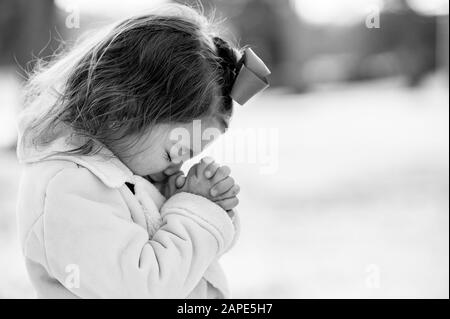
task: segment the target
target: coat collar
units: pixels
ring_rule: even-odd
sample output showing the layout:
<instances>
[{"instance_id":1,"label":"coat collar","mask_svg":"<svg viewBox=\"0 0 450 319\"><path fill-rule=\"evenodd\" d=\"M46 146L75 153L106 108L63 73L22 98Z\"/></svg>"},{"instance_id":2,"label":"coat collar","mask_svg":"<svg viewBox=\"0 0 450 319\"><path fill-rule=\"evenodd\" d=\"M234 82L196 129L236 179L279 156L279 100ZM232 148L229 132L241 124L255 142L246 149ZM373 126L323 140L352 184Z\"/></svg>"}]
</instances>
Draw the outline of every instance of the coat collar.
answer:
<instances>
[{"instance_id":1,"label":"coat collar","mask_svg":"<svg viewBox=\"0 0 450 319\"><path fill-rule=\"evenodd\" d=\"M106 186L113 188L119 188L127 182L134 183L134 175L129 168L118 159L110 150L103 146L99 152L93 155L78 155L68 154L67 151L73 150L77 145L70 136L65 136L57 139L43 149L38 149L33 146L27 146L22 143L18 144L17 152L18 158L20 163L31 163L54 160L61 160L73 162L86 168L99 178Z\"/></svg>"}]
</instances>

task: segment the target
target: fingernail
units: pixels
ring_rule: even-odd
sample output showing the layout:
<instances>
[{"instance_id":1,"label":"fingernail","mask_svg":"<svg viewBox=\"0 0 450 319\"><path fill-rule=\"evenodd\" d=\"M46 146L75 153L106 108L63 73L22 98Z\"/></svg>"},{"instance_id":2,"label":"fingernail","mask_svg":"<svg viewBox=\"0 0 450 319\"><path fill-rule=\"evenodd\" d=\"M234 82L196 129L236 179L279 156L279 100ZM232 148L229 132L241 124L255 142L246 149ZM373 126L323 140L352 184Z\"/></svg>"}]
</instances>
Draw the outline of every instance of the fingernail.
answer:
<instances>
[{"instance_id":1,"label":"fingernail","mask_svg":"<svg viewBox=\"0 0 450 319\"><path fill-rule=\"evenodd\" d=\"M211 192L210 192L213 197L215 197L217 195L217 191L214 189L212 189Z\"/></svg>"},{"instance_id":2,"label":"fingernail","mask_svg":"<svg viewBox=\"0 0 450 319\"><path fill-rule=\"evenodd\" d=\"M212 175L210 171L206 171L205 174L206 177L209 178L212 176Z\"/></svg>"}]
</instances>

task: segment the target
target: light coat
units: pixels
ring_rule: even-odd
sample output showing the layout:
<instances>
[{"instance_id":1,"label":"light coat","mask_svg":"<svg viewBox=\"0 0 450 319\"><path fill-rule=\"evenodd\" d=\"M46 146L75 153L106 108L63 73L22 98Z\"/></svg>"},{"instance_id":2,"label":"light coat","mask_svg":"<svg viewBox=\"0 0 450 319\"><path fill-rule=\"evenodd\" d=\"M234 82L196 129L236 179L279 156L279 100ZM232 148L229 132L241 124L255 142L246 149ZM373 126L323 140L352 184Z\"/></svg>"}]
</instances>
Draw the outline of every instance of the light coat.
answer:
<instances>
[{"instance_id":1,"label":"light coat","mask_svg":"<svg viewBox=\"0 0 450 319\"><path fill-rule=\"evenodd\" d=\"M71 136L67 133L43 149L38 150L20 136L18 148L18 157L24 168L21 180L17 206L19 232L29 276L39 298L229 298L230 294L224 273L218 262L219 257L233 246L239 230L237 214L232 220L223 209L206 198L188 193L180 193L167 199L147 180L132 173L121 161L105 148L100 153L90 156L69 155L60 153L75 148ZM30 122L30 114L23 113L19 123L19 134ZM134 194L124 183L134 184Z\"/></svg>"}]
</instances>

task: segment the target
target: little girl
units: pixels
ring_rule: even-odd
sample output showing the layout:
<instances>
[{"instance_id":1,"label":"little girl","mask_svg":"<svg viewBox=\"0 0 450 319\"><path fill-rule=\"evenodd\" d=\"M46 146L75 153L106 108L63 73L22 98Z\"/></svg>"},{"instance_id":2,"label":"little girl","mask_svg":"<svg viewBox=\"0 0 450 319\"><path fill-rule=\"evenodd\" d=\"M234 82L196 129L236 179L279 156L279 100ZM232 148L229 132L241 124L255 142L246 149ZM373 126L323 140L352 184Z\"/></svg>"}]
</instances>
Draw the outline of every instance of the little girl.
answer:
<instances>
[{"instance_id":1,"label":"little girl","mask_svg":"<svg viewBox=\"0 0 450 319\"><path fill-rule=\"evenodd\" d=\"M226 278L218 263L219 257L231 248L240 230L235 210L239 188L231 177L229 168L219 166L210 159L204 159L192 167L186 177L180 170L182 163L197 154L190 144L172 138L173 129L183 128L193 136L192 122L200 119L203 129L212 128L223 133L229 125L233 101L246 101L253 93L242 78L240 87L236 88L240 71L262 77L255 68L254 74L245 53L214 34L205 18L193 10L176 4L167 11L126 19L99 36L79 45L72 51L35 74L28 85L27 106L20 118L18 156L24 167L18 202L19 231L30 279L40 298L229 298ZM262 62L252 55L251 59L258 65ZM202 142L200 152L209 143Z\"/></svg>"}]
</instances>

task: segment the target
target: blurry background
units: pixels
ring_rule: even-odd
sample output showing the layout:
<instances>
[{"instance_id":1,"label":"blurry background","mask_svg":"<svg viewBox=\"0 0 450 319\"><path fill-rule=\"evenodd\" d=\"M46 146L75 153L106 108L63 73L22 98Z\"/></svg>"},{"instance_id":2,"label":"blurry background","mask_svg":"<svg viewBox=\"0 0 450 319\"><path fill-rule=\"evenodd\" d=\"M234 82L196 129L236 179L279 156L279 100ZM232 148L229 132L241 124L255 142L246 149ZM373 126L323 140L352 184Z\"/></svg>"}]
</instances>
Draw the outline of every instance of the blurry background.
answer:
<instances>
[{"instance_id":1,"label":"blurry background","mask_svg":"<svg viewBox=\"0 0 450 319\"><path fill-rule=\"evenodd\" d=\"M202 3L206 12L214 12L233 39L244 45L250 44L273 71L272 88L243 107L238 107L230 134L245 129L276 130L279 140L269 148L276 157L278 169L270 175L261 173L262 162L228 162L242 188L240 210L242 222L242 234L238 246L223 259L235 298L314 298L449 297L449 82L449 25L447 0L207 0ZM33 297L16 236L15 215L15 199L20 171L14 152L16 137L14 120L21 107L21 88L36 57L47 58L65 42L68 46L87 30L94 29L129 14L140 13L153 6L168 1L70 0L0 0L0 298Z\"/></svg>"}]
</instances>

